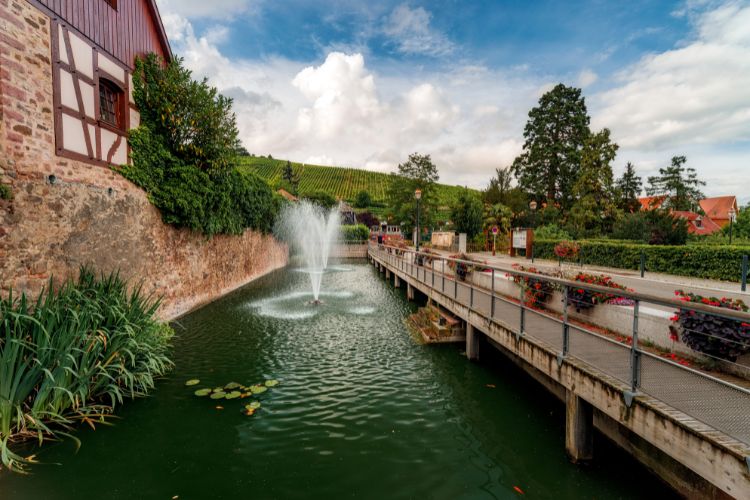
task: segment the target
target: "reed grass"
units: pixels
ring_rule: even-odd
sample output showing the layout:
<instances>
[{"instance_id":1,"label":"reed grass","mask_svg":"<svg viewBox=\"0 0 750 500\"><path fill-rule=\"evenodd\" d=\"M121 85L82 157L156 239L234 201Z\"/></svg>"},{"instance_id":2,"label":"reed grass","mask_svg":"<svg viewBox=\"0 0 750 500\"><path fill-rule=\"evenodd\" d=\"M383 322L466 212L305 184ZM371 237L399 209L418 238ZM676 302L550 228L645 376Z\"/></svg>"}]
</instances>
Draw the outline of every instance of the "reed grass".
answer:
<instances>
[{"instance_id":1,"label":"reed grass","mask_svg":"<svg viewBox=\"0 0 750 500\"><path fill-rule=\"evenodd\" d=\"M155 386L155 379L169 371L173 365L168 357L172 329L155 318L160 301L144 294L139 286L129 292L127 283L117 273L97 276L89 269L83 268L77 281L70 280L55 290L50 284L34 302L25 295L17 297L11 292L7 298L0 300L0 457L3 465L13 471L24 472L34 460L30 457L23 457L12 451L20 442L35 439L41 445L45 440L69 436L77 424L84 422L91 426L104 422L125 399L146 395Z\"/></svg>"}]
</instances>

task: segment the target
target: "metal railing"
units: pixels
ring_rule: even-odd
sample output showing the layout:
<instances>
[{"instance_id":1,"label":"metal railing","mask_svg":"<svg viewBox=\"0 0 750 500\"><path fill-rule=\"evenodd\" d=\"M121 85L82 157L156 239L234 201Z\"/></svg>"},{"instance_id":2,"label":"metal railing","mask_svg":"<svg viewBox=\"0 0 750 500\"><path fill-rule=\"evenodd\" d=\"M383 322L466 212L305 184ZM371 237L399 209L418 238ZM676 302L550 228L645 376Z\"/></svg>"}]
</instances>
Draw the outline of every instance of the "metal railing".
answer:
<instances>
[{"instance_id":1,"label":"metal railing","mask_svg":"<svg viewBox=\"0 0 750 500\"><path fill-rule=\"evenodd\" d=\"M558 354L558 363L562 364L566 358L573 357L618 380L629 388L623 392L627 406L640 393L649 395L698 420L746 444L750 444L750 390L642 349L639 339L639 321L644 303L703 313L750 324L750 314L739 311L683 301L532 273L509 267L480 264L492 281L489 288L461 280L448 268L461 264L476 266L478 262L456 259L436 254L370 243L369 251L372 256L514 333L519 337L528 336L547 345ZM570 320L568 311L571 306L568 293L571 287L630 299L633 308L631 341L628 345L594 330L592 325ZM516 298L500 294L495 290L497 277L516 277L552 283L562 292L563 308L562 314L526 305L525 286L519 286L520 296Z\"/></svg>"}]
</instances>

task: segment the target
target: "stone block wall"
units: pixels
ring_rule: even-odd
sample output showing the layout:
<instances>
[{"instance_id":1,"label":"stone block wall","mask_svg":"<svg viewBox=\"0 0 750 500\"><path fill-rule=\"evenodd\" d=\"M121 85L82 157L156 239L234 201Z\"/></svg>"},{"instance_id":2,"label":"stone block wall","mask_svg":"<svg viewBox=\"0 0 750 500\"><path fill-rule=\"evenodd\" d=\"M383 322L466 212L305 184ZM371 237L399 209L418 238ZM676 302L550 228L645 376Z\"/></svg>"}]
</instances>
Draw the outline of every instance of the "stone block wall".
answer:
<instances>
[{"instance_id":1,"label":"stone block wall","mask_svg":"<svg viewBox=\"0 0 750 500\"><path fill-rule=\"evenodd\" d=\"M50 19L25 0L0 0L0 182L10 187L12 200L0 199L0 292L5 293L11 288L35 295L53 276L56 281L77 276L79 266L87 264L104 272L119 270L128 280L143 281L146 290L163 296L162 317L173 318L286 264L288 260L288 249L270 236L248 231L240 236L219 236L209 239L199 234L165 225L143 191L108 168L57 157L55 153L50 27Z\"/></svg>"}]
</instances>

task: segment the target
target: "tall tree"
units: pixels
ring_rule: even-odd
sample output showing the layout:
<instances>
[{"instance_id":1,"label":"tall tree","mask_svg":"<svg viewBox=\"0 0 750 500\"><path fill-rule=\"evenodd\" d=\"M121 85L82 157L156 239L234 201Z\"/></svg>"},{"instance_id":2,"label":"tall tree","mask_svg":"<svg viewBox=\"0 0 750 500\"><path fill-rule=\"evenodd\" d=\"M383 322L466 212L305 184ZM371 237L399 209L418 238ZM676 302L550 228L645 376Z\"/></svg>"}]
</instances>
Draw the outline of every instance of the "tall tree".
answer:
<instances>
[{"instance_id":1,"label":"tall tree","mask_svg":"<svg viewBox=\"0 0 750 500\"><path fill-rule=\"evenodd\" d=\"M287 161L282 173L282 179L290 185L292 193L296 193L298 189L300 178L299 174L296 174L290 161Z\"/></svg>"},{"instance_id":2,"label":"tall tree","mask_svg":"<svg viewBox=\"0 0 750 500\"><path fill-rule=\"evenodd\" d=\"M437 205L437 197L434 186L439 179L438 169L432 162L430 155L421 155L417 153L412 153L407 161L398 165L397 172L391 175L388 191L388 198L390 205L390 211L395 223L400 224L406 233L411 233L415 226L416 220L416 207L415 192L419 188L423 194L420 203L420 221L423 227L428 227L432 222Z\"/></svg>"},{"instance_id":3,"label":"tall tree","mask_svg":"<svg viewBox=\"0 0 750 500\"><path fill-rule=\"evenodd\" d=\"M468 189L463 189L459 195L451 211L451 218L457 232L466 234L470 239L482 232L483 220L483 207L479 198L475 195L470 193Z\"/></svg>"},{"instance_id":4,"label":"tall tree","mask_svg":"<svg viewBox=\"0 0 750 500\"><path fill-rule=\"evenodd\" d=\"M697 210L699 201L705 197L699 188L707 183L698 179L694 168L685 166L686 156L674 156L669 167L659 169L659 175L647 178L649 185L646 189L648 196L666 196L663 206L674 210Z\"/></svg>"},{"instance_id":5,"label":"tall tree","mask_svg":"<svg viewBox=\"0 0 750 500\"><path fill-rule=\"evenodd\" d=\"M639 198L642 191L642 178L636 175L634 164L628 162L622 176L616 180L616 186L618 207L623 210L630 213L638 211L640 208Z\"/></svg>"},{"instance_id":6,"label":"tall tree","mask_svg":"<svg viewBox=\"0 0 750 500\"><path fill-rule=\"evenodd\" d=\"M614 182L611 164L615 157L619 146L610 140L610 131L606 128L587 139L582 150L580 171L576 182L573 187L573 194L575 201L570 212L570 223L579 235L587 235L599 232L607 225L612 223L616 214L616 207L614 197Z\"/></svg>"},{"instance_id":7,"label":"tall tree","mask_svg":"<svg viewBox=\"0 0 750 500\"><path fill-rule=\"evenodd\" d=\"M512 169L521 187L538 199L546 199L548 204L553 205L559 204L565 210L573 204L573 186L577 180L583 146L590 133L589 125L590 120L581 90L559 84L540 98L538 106L531 110L524 131L524 150L514 161Z\"/></svg>"},{"instance_id":8,"label":"tall tree","mask_svg":"<svg viewBox=\"0 0 750 500\"><path fill-rule=\"evenodd\" d=\"M512 188L512 182L513 174L510 167L506 168L496 168L496 176L491 179L489 185L483 194L483 199L485 203L495 204L498 203L502 203L508 193Z\"/></svg>"}]
</instances>

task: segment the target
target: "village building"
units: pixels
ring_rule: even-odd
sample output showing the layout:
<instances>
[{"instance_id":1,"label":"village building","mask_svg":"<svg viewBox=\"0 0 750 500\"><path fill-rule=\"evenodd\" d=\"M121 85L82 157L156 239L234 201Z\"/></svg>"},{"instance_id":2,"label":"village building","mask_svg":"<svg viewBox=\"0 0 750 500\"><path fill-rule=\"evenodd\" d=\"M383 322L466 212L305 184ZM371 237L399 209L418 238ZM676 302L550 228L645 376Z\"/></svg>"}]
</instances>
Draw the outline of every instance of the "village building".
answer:
<instances>
[{"instance_id":1,"label":"village building","mask_svg":"<svg viewBox=\"0 0 750 500\"><path fill-rule=\"evenodd\" d=\"M730 223L730 219L733 215L738 213L738 205L736 196L730 195L720 197L706 198L699 201L699 205L701 213L697 211L671 211L674 215L687 221L689 233L699 235L708 235L720 232ZM652 196L639 198L642 210L654 210L662 208L667 196Z\"/></svg>"}]
</instances>

